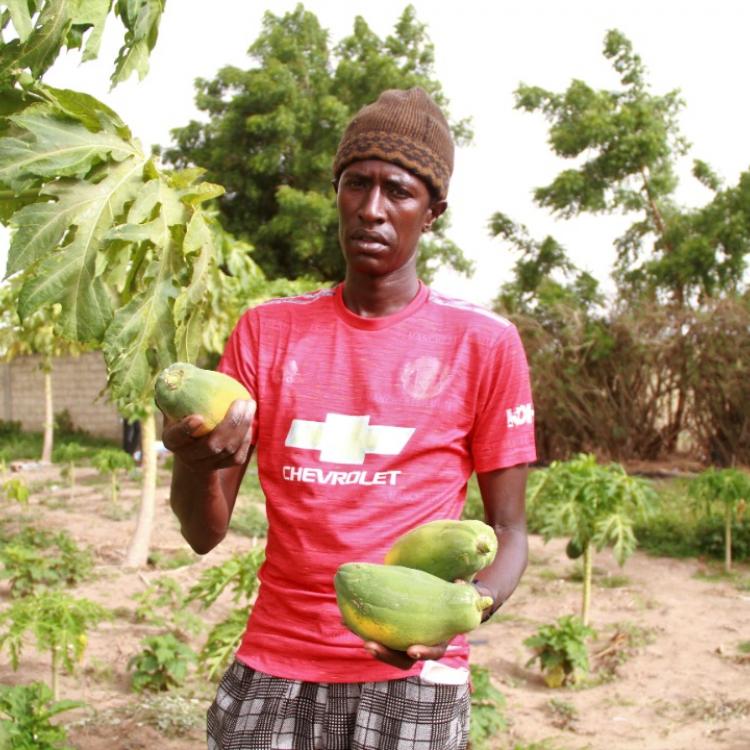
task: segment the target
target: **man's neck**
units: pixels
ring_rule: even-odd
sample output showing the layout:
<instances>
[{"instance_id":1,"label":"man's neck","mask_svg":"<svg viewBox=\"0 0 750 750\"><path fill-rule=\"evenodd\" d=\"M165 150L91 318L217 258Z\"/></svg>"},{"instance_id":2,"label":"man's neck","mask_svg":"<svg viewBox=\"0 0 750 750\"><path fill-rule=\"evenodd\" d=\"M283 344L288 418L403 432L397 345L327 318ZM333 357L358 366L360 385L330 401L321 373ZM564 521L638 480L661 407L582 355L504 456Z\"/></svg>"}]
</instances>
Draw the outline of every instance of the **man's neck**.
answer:
<instances>
[{"instance_id":1,"label":"man's neck","mask_svg":"<svg viewBox=\"0 0 750 750\"><path fill-rule=\"evenodd\" d=\"M383 276L374 276L359 274L350 270L346 274L343 291L343 301L347 308L352 312L363 317L381 317L397 313L413 301L419 290L419 282L414 269L401 269L405 272L397 272Z\"/></svg>"}]
</instances>

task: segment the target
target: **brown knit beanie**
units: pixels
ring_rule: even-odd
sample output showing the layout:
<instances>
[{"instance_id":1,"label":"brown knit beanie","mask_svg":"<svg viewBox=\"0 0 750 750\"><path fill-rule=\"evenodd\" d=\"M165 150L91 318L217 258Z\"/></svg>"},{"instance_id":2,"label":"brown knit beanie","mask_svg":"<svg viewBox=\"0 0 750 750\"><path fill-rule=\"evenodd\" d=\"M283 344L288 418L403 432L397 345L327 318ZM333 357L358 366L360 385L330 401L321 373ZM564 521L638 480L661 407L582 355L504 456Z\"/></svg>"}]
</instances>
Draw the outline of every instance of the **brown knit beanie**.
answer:
<instances>
[{"instance_id":1,"label":"brown knit beanie","mask_svg":"<svg viewBox=\"0 0 750 750\"><path fill-rule=\"evenodd\" d=\"M334 161L333 170L336 181L347 166L355 161L375 158L394 163L412 172L425 181L439 199L446 199L454 158L454 145L446 118L432 98L421 88L416 87L408 90L385 90L375 102L363 107L353 118L347 127L340 142Z\"/></svg>"}]
</instances>

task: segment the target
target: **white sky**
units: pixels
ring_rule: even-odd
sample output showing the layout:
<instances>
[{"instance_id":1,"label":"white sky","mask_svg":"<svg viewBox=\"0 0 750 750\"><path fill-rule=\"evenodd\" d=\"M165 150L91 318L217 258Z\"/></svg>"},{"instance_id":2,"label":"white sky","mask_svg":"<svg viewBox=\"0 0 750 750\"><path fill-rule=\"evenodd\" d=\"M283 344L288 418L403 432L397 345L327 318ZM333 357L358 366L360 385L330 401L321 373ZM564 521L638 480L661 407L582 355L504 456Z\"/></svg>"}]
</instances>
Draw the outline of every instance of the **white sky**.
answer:
<instances>
[{"instance_id":1,"label":"white sky","mask_svg":"<svg viewBox=\"0 0 750 750\"><path fill-rule=\"evenodd\" d=\"M419 21L426 23L436 51L436 73L449 99L452 118L472 117L474 145L458 150L449 199L452 210L451 238L476 262L476 274L469 280L442 272L435 284L441 291L488 304L508 277L513 259L499 241L489 237L486 229L491 213L500 210L527 226L535 238L552 232L566 247L577 264L590 271L607 286L613 257L612 241L629 222L620 217L586 217L556 222L530 200L533 188L548 183L563 165L547 149L545 121L539 116L513 110L513 90L522 82L561 91L576 77L598 87L616 87L617 77L601 53L605 31L616 27L628 36L648 69L648 78L655 94L679 88L686 103L679 123L693 146L688 158L703 158L730 184L750 165L750 103L747 93L750 74L750 3L745 0L513 0L465 0L453 4L413 0ZM141 83L134 78L110 92L107 84L122 30L112 17L99 61L82 64L74 52L58 63L47 78L49 84L91 92L118 112L147 149L153 143L169 144L169 130L202 116L193 105L195 77L212 78L223 65L249 66L246 50L259 34L264 11L280 15L296 7L294 1L264 3L236 0L168 0L149 74ZM316 15L334 43L351 32L355 15L362 15L378 36L388 35L407 3L385 0L379 2L310 0L304 6ZM699 205L709 195L689 177L690 161L685 162L680 198L686 205ZM0 262L4 263L8 236L0 235Z\"/></svg>"}]
</instances>

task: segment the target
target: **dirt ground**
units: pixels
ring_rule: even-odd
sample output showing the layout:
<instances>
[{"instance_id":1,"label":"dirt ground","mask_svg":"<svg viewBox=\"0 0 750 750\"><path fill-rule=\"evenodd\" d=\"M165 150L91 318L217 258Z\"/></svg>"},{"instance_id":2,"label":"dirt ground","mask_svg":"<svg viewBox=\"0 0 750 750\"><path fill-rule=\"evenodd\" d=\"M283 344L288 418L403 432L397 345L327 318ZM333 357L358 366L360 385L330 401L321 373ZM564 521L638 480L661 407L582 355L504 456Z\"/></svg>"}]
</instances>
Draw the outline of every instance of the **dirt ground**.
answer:
<instances>
[{"instance_id":1,"label":"dirt ground","mask_svg":"<svg viewBox=\"0 0 750 750\"><path fill-rule=\"evenodd\" d=\"M581 585L574 575L574 564L565 557L563 540L545 543L532 535L530 565L516 593L491 622L472 633L472 662L490 669L494 685L504 694L509 727L492 745L499 750L750 750L750 657L738 647L750 639L750 569L741 567L735 579L721 577L714 563L651 557L638 552L621 569L606 551L596 556L591 621L598 637L589 644L594 670L589 684L573 688L547 688L536 666L526 666L531 654L522 641L543 625L580 610ZM217 564L236 551L246 551L251 540L232 533L218 549L182 568L127 571L120 566L135 522L135 513L107 514L106 482L87 469L80 472L80 487L71 498L53 468L29 468L22 472L33 491L29 507L3 505L0 515L47 530L67 530L80 546L90 545L96 556L96 577L73 591L118 611L118 618L91 632L84 660L77 673L61 680L61 697L85 701L88 707L61 716L69 726L70 745L78 750L197 750L204 747L203 715L214 687L200 677L174 695L142 696L132 693L127 662L138 651L141 637L156 631L128 616L136 606L132 598L156 578L169 575L188 588L203 569ZM163 472L152 547L165 557L186 550L166 501L167 472ZM30 641L17 672L10 669L7 652L0 650L0 684L17 684L49 679L46 656L36 653ZM231 603L221 600L204 615L210 624L226 616ZM126 482L121 504L132 509L138 501L138 486ZM11 600L6 581L0 582L0 610ZM192 645L197 651L203 640L199 636Z\"/></svg>"}]
</instances>

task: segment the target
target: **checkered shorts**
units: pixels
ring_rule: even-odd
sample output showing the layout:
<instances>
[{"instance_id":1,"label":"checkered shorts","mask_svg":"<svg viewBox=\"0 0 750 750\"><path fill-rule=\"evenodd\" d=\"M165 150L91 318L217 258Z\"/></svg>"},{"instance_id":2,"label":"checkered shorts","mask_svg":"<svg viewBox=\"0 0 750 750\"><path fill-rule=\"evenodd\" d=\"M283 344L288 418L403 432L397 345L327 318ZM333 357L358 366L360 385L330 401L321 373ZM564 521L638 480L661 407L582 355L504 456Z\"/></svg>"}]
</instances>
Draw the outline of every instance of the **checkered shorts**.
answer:
<instances>
[{"instance_id":1,"label":"checkered shorts","mask_svg":"<svg viewBox=\"0 0 750 750\"><path fill-rule=\"evenodd\" d=\"M272 677L235 661L224 675L208 714L208 749L216 750L464 750L468 743L470 703L469 685L432 684L414 676L389 681L356 683L315 683Z\"/></svg>"}]
</instances>

